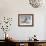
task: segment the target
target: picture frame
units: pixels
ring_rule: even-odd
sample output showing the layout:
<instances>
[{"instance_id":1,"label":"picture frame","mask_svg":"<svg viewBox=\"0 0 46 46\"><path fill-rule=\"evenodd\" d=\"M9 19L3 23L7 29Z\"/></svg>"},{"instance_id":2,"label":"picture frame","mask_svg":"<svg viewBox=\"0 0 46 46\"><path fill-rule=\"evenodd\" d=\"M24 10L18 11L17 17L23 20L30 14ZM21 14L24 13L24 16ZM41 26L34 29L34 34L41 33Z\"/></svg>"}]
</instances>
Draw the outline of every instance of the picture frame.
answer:
<instances>
[{"instance_id":1,"label":"picture frame","mask_svg":"<svg viewBox=\"0 0 46 46\"><path fill-rule=\"evenodd\" d=\"M28 27L29 26L33 26L34 24L34 15L32 14L18 14L18 26L24 26Z\"/></svg>"}]
</instances>

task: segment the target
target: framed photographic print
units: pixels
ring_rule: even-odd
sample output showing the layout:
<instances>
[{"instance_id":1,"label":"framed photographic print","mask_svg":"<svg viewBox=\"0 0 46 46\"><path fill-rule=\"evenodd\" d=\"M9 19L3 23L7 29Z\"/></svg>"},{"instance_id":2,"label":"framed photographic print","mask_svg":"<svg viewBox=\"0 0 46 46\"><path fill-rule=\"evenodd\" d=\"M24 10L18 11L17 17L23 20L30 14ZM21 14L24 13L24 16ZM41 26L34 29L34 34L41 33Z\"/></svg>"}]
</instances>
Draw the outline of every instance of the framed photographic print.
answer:
<instances>
[{"instance_id":1,"label":"framed photographic print","mask_svg":"<svg viewBox=\"0 0 46 46\"><path fill-rule=\"evenodd\" d=\"M34 24L34 15L32 14L18 14L18 26L33 26Z\"/></svg>"}]
</instances>

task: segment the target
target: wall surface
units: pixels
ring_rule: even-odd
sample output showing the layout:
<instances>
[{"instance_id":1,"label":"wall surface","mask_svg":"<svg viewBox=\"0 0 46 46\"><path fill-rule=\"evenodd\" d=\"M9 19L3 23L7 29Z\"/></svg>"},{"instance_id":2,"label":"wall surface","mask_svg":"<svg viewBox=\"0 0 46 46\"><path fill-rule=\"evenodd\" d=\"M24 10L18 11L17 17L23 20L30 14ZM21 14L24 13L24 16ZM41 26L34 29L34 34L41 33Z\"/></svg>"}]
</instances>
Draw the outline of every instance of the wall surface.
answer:
<instances>
[{"instance_id":1,"label":"wall surface","mask_svg":"<svg viewBox=\"0 0 46 46\"><path fill-rule=\"evenodd\" d=\"M20 40L28 40L30 36L31 38L35 33L37 35L37 39L42 40L46 40L46 36L45 33L46 35L45 31L46 33L45 29L46 30L45 26L46 28L45 24L46 24L45 20L46 14L46 5L43 5L43 7L35 8L34 8L30 5L28 0L0 0L0 18L1 20L4 16L8 17L12 17L13 18L12 23L12 25L10 31L7 32L11 35L13 35L11 36L15 38L13 39ZM34 14L34 26L32 27L19 27L18 24L18 14ZM3 35L5 34L3 32L0 28L0 39L4 39Z\"/></svg>"}]
</instances>

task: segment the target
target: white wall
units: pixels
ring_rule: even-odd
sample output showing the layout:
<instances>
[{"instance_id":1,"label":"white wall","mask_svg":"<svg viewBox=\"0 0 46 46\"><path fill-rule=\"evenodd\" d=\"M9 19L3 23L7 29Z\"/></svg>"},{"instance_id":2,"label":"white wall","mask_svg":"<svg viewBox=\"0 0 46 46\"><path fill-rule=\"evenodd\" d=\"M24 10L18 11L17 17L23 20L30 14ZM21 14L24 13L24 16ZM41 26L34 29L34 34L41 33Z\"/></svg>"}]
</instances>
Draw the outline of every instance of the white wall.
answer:
<instances>
[{"instance_id":1,"label":"white wall","mask_svg":"<svg viewBox=\"0 0 46 46\"><path fill-rule=\"evenodd\" d=\"M31 37L35 34L36 34L38 39L41 40L45 40L46 39L45 36L46 36L45 33L46 35L45 30L45 21L46 11L46 7L45 9L46 6L44 6L39 8L34 8L30 6L32 5L30 5L28 0L0 0L0 17L6 16L7 17L12 17L13 19L12 26L10 30L11 31L8 31L10 34L18 40L26 40L30 37ZM34 14L34 26L32 27L18 27L18 14ZM1 33L3 32L1 31L0 30L0 35L3 35ZM1 39L4 37L0 36L0 40Z\"/></svg>"}]
</instances>

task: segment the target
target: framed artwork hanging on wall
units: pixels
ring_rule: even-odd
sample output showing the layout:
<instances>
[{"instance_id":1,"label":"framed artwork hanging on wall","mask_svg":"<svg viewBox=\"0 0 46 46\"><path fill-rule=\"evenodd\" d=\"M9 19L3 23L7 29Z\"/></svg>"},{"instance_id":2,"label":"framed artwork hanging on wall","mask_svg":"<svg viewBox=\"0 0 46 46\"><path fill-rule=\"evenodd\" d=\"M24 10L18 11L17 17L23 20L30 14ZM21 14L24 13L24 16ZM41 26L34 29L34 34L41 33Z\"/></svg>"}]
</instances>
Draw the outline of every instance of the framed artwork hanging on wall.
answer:
<instances>
[{"instance_id":1,"label":"framed artwork hanging on wall","mask_svg":"<svg viewBox=\"0 0 46 46\"><path fill-rule=\"evenodd\" d=\"M34 24L34 15L32 14L18 14L18 26L28 26L26 27L30 26L33 26Z\"/></svg>"}]
</instances>

